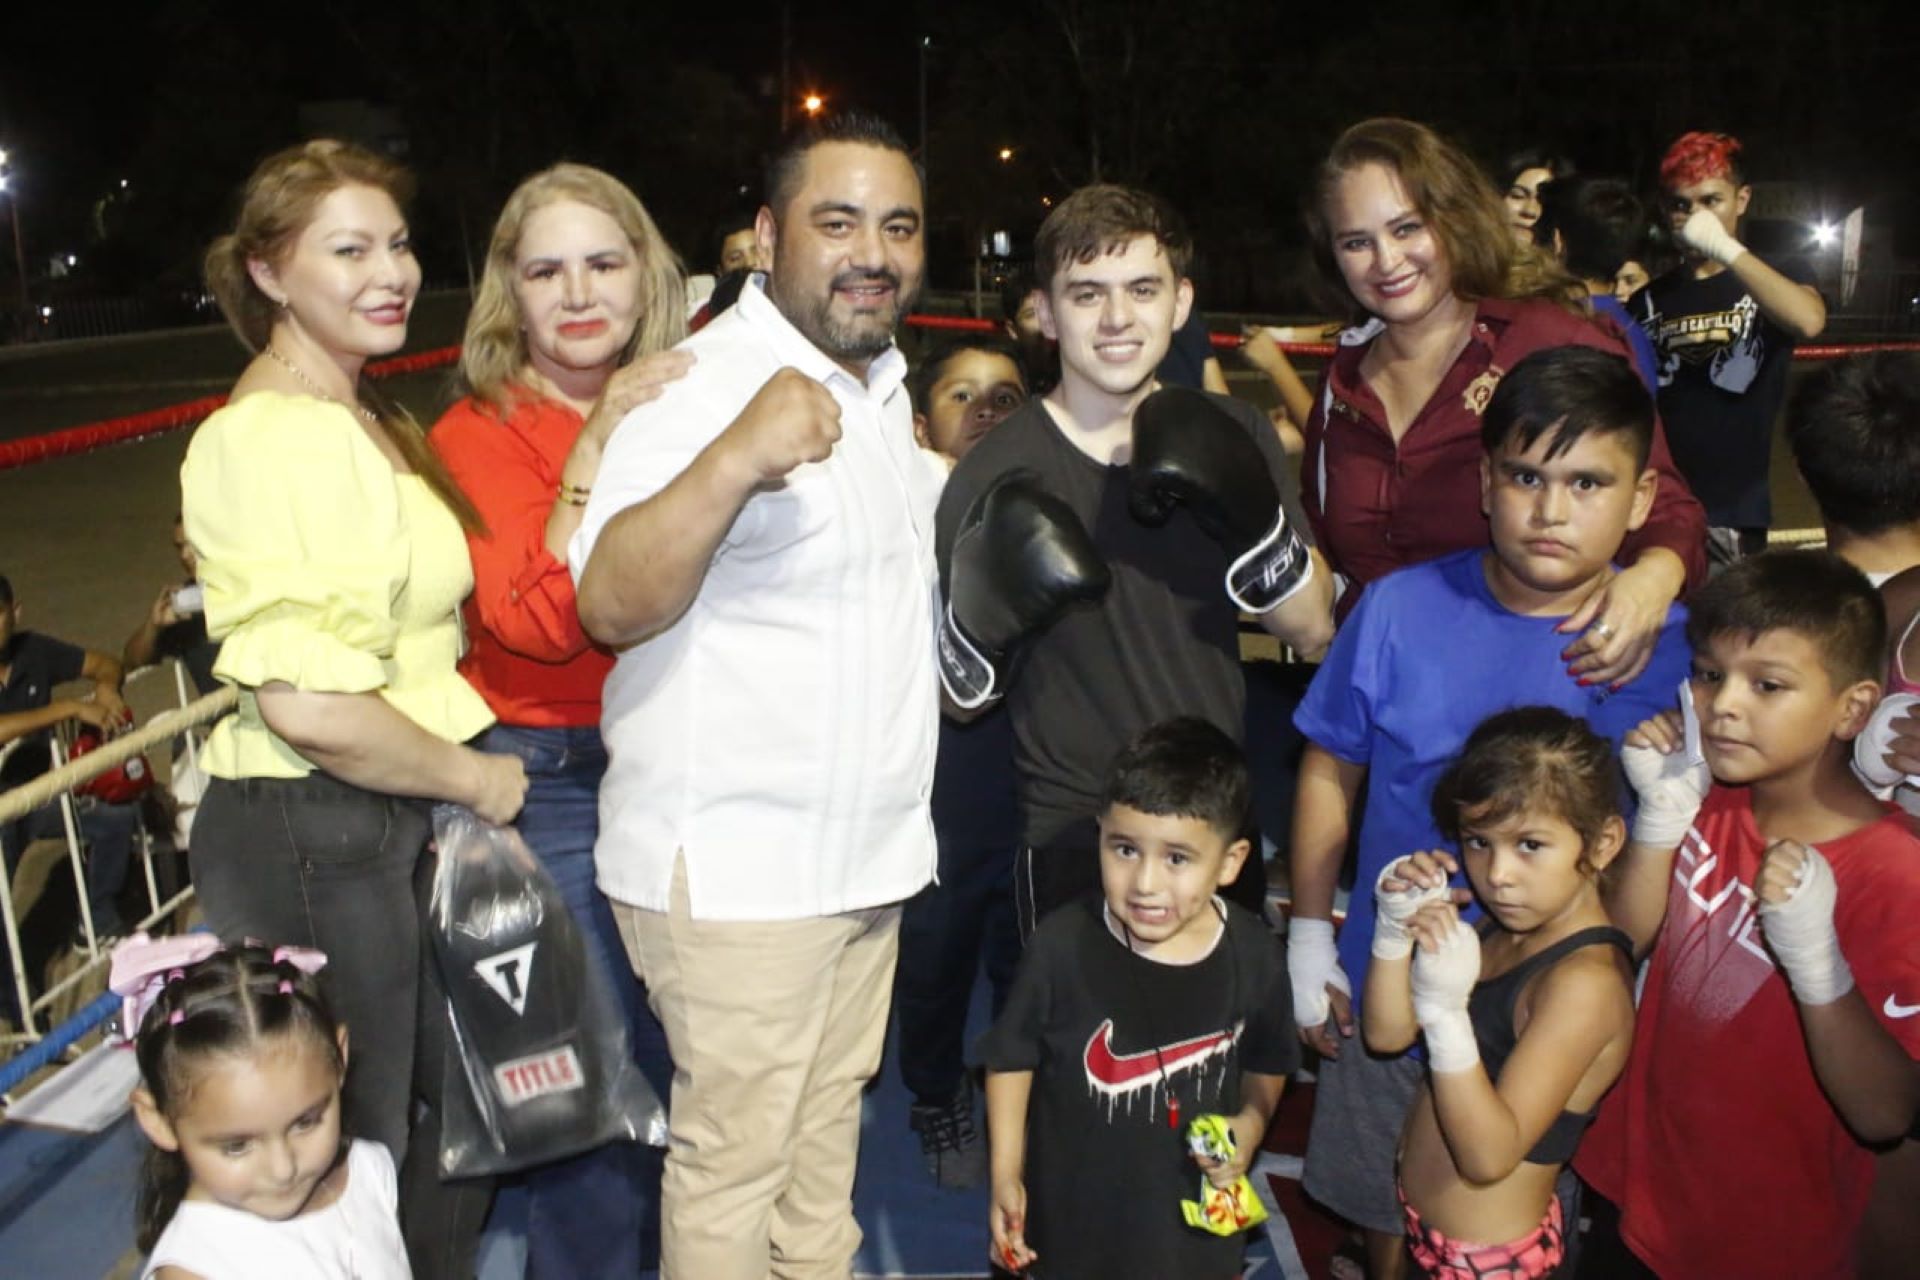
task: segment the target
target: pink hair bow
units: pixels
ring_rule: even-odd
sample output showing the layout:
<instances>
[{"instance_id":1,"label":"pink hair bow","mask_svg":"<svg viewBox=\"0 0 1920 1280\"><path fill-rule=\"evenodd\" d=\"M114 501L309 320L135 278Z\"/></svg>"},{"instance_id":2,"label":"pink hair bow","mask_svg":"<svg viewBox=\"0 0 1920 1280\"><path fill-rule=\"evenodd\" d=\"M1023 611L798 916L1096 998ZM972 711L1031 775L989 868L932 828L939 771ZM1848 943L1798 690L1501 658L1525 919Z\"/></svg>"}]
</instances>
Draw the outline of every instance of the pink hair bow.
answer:
<instances>
[{"instance_id":1,"label":"pink hair bow","mask_svg":"<svg viewBox=\"0 0 1920 1280\"><path fill-rule=\"evenodd\" d=\"M201 931L155 939L142 930L123 941L112 952L108 988L122 997L122 1036L131 1041L137 1034L144 1018L169 983L184 976L186 969L225 949L215 935ZM289 963L308 975L319 972L327 963L324 953L310 948L285 946L273 950L274 963ZM290 989L291 983L282 983L282 991Z\"/></svg>"}]
</instances>

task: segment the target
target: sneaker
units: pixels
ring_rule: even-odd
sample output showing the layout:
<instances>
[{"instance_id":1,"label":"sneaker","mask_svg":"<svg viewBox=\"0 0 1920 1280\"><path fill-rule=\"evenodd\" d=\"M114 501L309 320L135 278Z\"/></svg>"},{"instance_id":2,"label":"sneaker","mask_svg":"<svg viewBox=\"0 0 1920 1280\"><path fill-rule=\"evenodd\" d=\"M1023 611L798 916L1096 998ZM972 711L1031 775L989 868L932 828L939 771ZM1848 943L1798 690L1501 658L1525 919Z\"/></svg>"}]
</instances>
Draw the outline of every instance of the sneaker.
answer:
<instances>
[{"instance_id":1,"label":"sneaker","mask_svg":"<svg viewBox=\"0 0 1920 1280\"><path fill-rule=\"evenodd\" d=\"M954 1099L946 1105L915 1104L910 1108L909 1124L919 1137L924 1160L937 1185L947 1189L963 1189L975 1187L985 1179L988 1152L975 1124L971 1082L964 1079Z\"/></svg>"}]
</instances>

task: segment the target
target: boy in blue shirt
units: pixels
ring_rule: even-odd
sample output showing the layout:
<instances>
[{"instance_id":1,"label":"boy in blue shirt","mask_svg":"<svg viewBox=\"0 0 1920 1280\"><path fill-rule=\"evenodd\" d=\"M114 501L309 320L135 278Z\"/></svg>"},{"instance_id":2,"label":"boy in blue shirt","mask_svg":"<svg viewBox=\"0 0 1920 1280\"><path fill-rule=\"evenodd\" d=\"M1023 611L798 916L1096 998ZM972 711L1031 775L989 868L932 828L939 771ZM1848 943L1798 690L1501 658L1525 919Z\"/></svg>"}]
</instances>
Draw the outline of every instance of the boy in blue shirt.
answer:
<instances>
[{"instance_id":1,"label":"boy in blue shirt","mask_svg":"<svg viewBox=\"0 0 1920 1280\"><path fill-rule=\"evenodd\" d=\"M1670 705L1689 665L1682 608L1673 606L1643 670L1616 685L1593 684L1569 673L1561 626L1616 573L1611 562L1625 536L1645 522L1658 481L1648 462L1654 419L1652 398L1625 359L1587 348L1558 348L1535 353L1507 372L1482 415L1482 493L1493 545L1410 567L1373 582L1343 626L1294 719L1308 740L1296 796L1288 961L1300 1034L1322 1056L1304 1178L1308 1193L1366 1230L1370 1280L1402 1275L1405 1262L1393 1166L1400 1133L1422 1075L1417 1059L1371 1057L1353 1034L1374 924L1373 880L1391 860L1446 844L1429 811L1433 784L1477 724L1495 712L1519 705L1549 705L1580 717L1615 744L1644 718ZM1331 918L1335 885L1356 816L1360 824L1356 892L1337 952ZM1354 811L1365 781L1364 814Z\"/></svg>"}]
</instances>

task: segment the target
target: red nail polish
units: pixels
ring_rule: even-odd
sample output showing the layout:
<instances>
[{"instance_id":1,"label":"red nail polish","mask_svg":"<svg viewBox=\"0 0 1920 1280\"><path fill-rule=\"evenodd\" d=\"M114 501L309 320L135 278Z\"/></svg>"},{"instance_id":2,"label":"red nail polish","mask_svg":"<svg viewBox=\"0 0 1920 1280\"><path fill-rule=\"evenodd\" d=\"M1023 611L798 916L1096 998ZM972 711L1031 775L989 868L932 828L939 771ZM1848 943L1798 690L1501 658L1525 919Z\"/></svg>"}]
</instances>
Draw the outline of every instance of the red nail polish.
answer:
<instances>
[{"instance_id":1,"label":"red nail polish","mask_svg":"<svg viewBox=\"0 0 1920 1280\"><path fill-rule=\"evenodd\" d=\"M1578 687L1588 687L1592 685L1593 681L1585 677L1579 677L1577 681Z\"/></svg>"}]
</instances>

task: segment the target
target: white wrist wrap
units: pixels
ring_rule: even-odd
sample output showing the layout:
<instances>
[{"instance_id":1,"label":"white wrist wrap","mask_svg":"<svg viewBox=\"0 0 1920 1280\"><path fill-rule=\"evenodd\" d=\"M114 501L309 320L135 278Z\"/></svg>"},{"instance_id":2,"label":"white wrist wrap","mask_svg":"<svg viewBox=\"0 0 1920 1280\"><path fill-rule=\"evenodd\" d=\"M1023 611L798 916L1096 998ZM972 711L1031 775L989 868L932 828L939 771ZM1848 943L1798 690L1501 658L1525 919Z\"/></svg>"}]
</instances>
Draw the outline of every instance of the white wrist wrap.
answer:
<instances>
[{"instance_id":1,"label":"white wrist wrap","mask_svg":"<svg viewBox=\"0 0 1920 1280\"><path fill-rule=\"evenodd\" d=\"M1482 1060L1469 1015L1463 1008L1434 1012L1420 1020L1425 1039L1431 1071L1444 1074L1470 1070Z\"/></svg>"},{"instance_id":2,"label":"white wrist wrap","mask_svg":"<svg viewBox=\"0 0 1920 1280\"><path fill-rule=\"evenodd\" d=\"M1631 833L1632 842L1656 849L1675 849L1682 843L1703 801L1712 778L1705 765L1688 765L1681 754L1664 755L1651 749L1629 746L1622 749L1622 760L1640 798ZM1646 756L1658 762L1650 769L1644 769ZM1650 776L1653 785L1644 785Z\"/></svg>"},{"instance_id":3,"label":"white wrist wrap","mask_svg":"<svg viewBox=\"0 0 1920 1280\"><path fill-rule=\"evenodd\" d=\"M1730 266L1748 249L1728 231L1717 216L1704 208L1695 211L1681 229L1680 238L1708 258L1724 266Z\"/></svg>"},{"instance_id":4,"label":"white wrist wrap","mask_svg":"<svg viewBox=\"0 0 1920 1280\"><path fill-rule=\"evenodd\" d=\"M1815 847L1807 846L1807 856L1793 890L1785 901L1774 905L1761 900L1758 908L1765 940L1774 953L1798 1003L1822 1006L1840 998L1854 987L1853 978L1841 950L1833 923L1838 889L1829 863Z\"/></svg>"},{"instance_id":5,"label":"white wrist wrap","mask_svg":"<svg viewBox=\"0 0 1920 1280\"><path fill-rule=\"evenodd\" d=\"M1431 902L1448 900L1448 891L1445 885L1429 888L1415 886L1396 891L1387 891L1382 884L1388 877L1398 878L1394 871L1406 861L1401 859L1388 864L1376 880L1374 889L1377 907L1377 915L1374 934L1371 944L1371 954L1378 959L1394 960L1406 958L1412 951L1413 939L1405 924L1423 907Z\"/></svg>"},{"instance_id":6,"label":"white wrist wrap","mask_svg":"<svg viewBox=\"0 0 1920 1280\"><path fill-rule=\"evenodd\" d=\"M1481 958L1478 936L1470 925L1458 921L1438 950L1420 950L1415 954L1410 983L1415 1017L1424 1033L1430 1066L1437 1074L1469 1070L1481 1060L1468 1009L1472 989L1479 978Z\"/></svg>"},{"instance_id":7,"label":"white wrist wrap","mask_svg":"<svg viewBox=\"0 0 1920 1280\"><path fill-rule=\"evenodd\" d=\"M1894 736L1893 722L1905 716L1920 700L1912 694L1892 694L1883 699L1862 731L1855 740L1852 761L1853 772L1878 799L1889 799L1900 783L1914 781L1895 770L1886 758Z\"/></svg>"},{"instance_id":8,"label":"white wrist wrap","mask_svg":"<svg viewBox=\"0 0 1920 1280\"><path fill-rule=\"evenodd\" d=\"M1287 960L1293 997L1295 1023L1303 1029L1317 1028L1326 1022L1330 1012L1330 1001L1326 989L1329 985L1351 996L1351 983L1339 964L1332 921L1295 917L1288 922Z\"/></svg>"}]
</instances>

